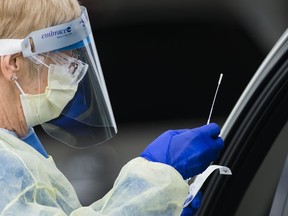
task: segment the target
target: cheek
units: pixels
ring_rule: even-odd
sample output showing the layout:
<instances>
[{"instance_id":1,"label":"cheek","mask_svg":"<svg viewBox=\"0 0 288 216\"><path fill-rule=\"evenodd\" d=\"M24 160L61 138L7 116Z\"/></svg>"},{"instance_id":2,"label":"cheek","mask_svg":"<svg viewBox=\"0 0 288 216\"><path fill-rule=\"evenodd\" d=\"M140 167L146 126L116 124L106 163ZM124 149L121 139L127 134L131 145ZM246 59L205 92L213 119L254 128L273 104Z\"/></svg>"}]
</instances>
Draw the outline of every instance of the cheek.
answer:
<instances>
[{"instance_id":1,"label":"cheek","mask_svg":"<svg viewBox=\"0 0 288 216\"><path fill-rule=\"evenodd\" d=\"M48 73L46 69L45 71L41 72L40 81L40 89L41 93L44 93L46 88L48 84Z\"/></svg>"},{"instance_id":2,"label":"cheek","mask_svg":"<svg viewBox=\"0 0 288 216\"><path fill-rule=\"evenodd\" d=\"M32 77L30 77L29 85L27 85L26 91L24 91L25 93L30 94L39 94L44 93L48 83L48 74L47 70L41 70L43 71L39 71L39 75L38 72L35 72Z\"/></svg>"}]
</instances>

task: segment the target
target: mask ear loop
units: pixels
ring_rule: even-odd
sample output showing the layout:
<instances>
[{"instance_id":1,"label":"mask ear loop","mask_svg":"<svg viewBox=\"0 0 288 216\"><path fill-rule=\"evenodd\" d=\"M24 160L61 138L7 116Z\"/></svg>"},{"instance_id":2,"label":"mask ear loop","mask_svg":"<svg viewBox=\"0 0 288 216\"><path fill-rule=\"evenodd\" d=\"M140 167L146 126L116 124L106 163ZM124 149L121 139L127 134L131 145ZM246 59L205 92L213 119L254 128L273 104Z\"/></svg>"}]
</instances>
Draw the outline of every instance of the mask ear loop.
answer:
<instances>
[{"instance_id":1,"label":"mask ear loop","mask_svg":"<svg viewBox=\"0 0 288 216\"><path fill-rule=\"evenodd\" d=\"M25 94L23 90L20 86L17 80L18 78L16 74L13 74L11 78L11 81L14 81L17 87L21 93L21 94Z\"/></svg>"},{"instance_id":2,"label":"mask ear loop","mask_svg":"<svg viewBox=\"0 0 288 216\"><path fill-rule=\"evenodd\" d=\"M17 87L21 93L21 94L25 94L23 90L17 80L18 80L18 76L15 74L14 73L10 79L12 81L14 81ZM45 62L38 58L34 56L31 56L30 58L33 63L38 64L34 61L38 61L37 62L42 64L46 67L49 68L49 67ZM39 65L37 65L37 70L38 86L39 90L41 88L40 73L39 69Z\"/></svg>"}]
</instances>

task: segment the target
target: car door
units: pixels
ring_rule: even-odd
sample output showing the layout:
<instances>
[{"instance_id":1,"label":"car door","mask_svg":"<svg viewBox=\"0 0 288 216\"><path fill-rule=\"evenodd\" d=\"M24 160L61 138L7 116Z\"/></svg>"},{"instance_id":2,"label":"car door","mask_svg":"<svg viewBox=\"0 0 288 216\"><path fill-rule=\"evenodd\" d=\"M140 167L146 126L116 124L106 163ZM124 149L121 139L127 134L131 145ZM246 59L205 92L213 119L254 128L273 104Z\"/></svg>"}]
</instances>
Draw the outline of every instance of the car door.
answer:
<instances>
[{"instance_id":1,"label":"car door","mask_svg":"<svg viewBox=\"0 0 288 216\"><path fill-rule=\"evenodd\" d=\"M223 126L221 134L225 142L225 148L222 152L219 159L213 163L228 166L232 172L232 176L225 176L214 173L205 183L201 190L203 193L202 205L197 214L202 216L219 215L223 216L242 215L248 216L269 215L281 173L283 167L288 153L288 130L287 126L288 110L288 31L286 31L273 48L263 62L249 83Z\"/></svg>"}]
</instances>

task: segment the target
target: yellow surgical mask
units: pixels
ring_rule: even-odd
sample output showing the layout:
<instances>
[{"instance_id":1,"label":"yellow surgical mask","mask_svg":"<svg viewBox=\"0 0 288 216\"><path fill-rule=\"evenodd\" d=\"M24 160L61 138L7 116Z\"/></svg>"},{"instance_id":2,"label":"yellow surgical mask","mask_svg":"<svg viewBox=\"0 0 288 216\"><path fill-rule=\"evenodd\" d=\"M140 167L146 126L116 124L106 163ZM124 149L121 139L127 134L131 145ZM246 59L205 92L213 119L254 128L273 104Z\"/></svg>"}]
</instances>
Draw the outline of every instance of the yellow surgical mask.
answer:
<instances>
[{"instance_id":1,"label":"yellow surgical mask","mask_svg":"<svg viewBox=\"0 0 288 216\"><path fill-rule=\"evenodd\" d=\"M73 79L73 75L69 72L69 68L63 66L51 64L48 71L48 84L46 88L44 93L40 94L33 95L29 94L25 94L15 79L18 87L22 93L20 96L24 114L28 128L38 125L51 120L58 117L64 108L68 103L74 96L77 89L78 83L71 84Z\"/></svg>"}]
</instances>

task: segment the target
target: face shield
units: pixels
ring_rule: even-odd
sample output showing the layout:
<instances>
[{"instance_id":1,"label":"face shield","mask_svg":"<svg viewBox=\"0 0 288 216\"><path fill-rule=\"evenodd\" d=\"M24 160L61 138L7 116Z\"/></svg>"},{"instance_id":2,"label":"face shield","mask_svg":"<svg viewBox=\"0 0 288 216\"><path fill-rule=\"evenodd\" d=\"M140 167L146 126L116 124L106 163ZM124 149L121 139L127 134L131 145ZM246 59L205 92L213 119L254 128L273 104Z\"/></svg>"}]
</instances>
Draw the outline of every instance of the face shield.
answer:
<instances>
[{"instance_id":1,"label":"face shield","mask_svg":"<svg viewBox=\"0 0 288 216\"><path fill-rule=\"evenodd\" d=\"M101 143L111 138L117 133L117 129L104 79L93 37L86 8L81 6L82 13L81 16L73 21L33 32L21 41L21 49L23 56L28 58L36 65L41 65L53 72L48 73L48 77L53 75L53 81L48 79L48 88L53 87L54 80L56 83L58 75L61 74L62 83L57 85L60 87L59 94L54 92L54 96L60 104L63 103L64 107L61 111L60 115L56 115L52 120L45 122L34 114L46 133L52 137L68 145L78 148L84 148ZM0 55L15 53L19 40L8 39L2 40L2 44L10 44L8 51L4 52L0 50ZM39 111L46 108L41 101L41 93L40 96L35 95L36 99L35 105ZM72 100L64 92L68 90ZM67 74L64 78L62 73Z\"/></svg>"}]
</instances>

